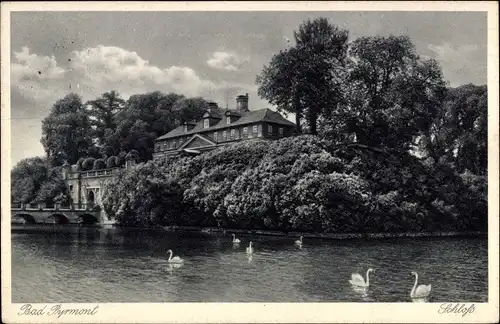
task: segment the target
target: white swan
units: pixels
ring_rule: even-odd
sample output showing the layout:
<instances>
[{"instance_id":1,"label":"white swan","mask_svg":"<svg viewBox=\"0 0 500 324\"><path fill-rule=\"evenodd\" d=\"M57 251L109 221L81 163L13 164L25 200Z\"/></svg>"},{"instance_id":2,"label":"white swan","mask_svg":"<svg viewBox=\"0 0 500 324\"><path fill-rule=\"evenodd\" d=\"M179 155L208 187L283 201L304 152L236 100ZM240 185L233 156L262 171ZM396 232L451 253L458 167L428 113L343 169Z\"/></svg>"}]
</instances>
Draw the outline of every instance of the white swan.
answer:
<instances>
[{"instance_id":1,"label":"white swan","mask_svg":"<svg viewBox=\"0 0 500 324\"><path fill-rule=\"evenodd\" d=\"M417 273L412 271L411 274L415 276L415 282L413 287L410 293L410 297L413 298L423 298L428 296L431 292L431 285L418 285L417 287L418 281L418 275Z\"/></svg>"},{"instance_id":2,"label":"white swan","mask_svg":"<svg viewBox=\"0 0 500 324\"><path fill-rule=\"evenodd\" d=\"M252 242L250 240L249 245L246 249L246 253L250 254L254 253L253 252Z\"/></svg>"},{"instance_id":3,"label":"white swan","mask_svg":"<svg viewBox=\"0 0 500 324\"><path fill-rule=\"evenodd\" d=\"M172 258L173 252L172 250L168 250L167 253L169 253L169 257L167 261L169 263L183 263L184 261L184 260L177 256L173 257Z\"/></svg>"},{"instance_id":4,"label":"white swan","mask_svg":"<svg viewBox=\"0 0 500 324\"><path fill-rule=\"evenodd\" d=\"M299 240L297 240L296 239L295 244L301 246L303 242L303 236L300 236Z\"/></svg>"},{"instance_id":5,"label":"white swan","mask_svg":"<svg viewBox=\"0 0 500 324\"><path fill-rule=\"evenodd\" d=\"M240 239L237 239L235 235L236 234L232 234L233 238L232 242L234 243L232 244L237 244L241 243Z\"/></svg>"},{"instance_id":6,"label":"white swan","mask_svg":"<svg viewBox=\"0 0 500 324\"><path fill-rule=\"evenodd\" d=\"M366 273L366 283L363 277L359 274L357 273L353 273L350 280L348 281L354 286L361 287L365 287L365 288L369 287L369 273L371 272L375 272L375 270L371 268L369 268Z\"/></svg>"}]
</instances>

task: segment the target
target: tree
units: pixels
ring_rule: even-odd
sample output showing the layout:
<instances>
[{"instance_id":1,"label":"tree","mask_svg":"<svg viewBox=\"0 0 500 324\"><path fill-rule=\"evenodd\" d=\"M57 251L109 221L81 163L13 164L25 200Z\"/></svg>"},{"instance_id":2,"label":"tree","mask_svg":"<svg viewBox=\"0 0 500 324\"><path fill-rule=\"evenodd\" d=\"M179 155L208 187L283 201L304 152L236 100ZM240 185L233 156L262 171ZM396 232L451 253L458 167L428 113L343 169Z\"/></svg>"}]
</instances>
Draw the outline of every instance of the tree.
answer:
<instances>
[{"instance_id":1,"label":"tree","mask_svg":"<svg viewBox=\"0 0 500 324\"><path fill-rule=\"evenodd\" d=\"M321 115L330 115L331 110L335 108L338 102L340 89L347 49L348 32L329 24L327 19L319 18L312 21L305 21L294 34L296 42L296 46L287 50L281 51L273 57L269 65L264 67L263 71L257 78L256 82L259 86L258 92L260 96L266 99L271 103L277 105L279 112L290 112L296 114L296 123L299 130L301 129L301 119L305 118L312 134L316 134L318 119Z\"/></svg>"},{"instance_id":2,"label":"tree","mask_svg":"<svg viewBox=\"0 0 500 324\"><path fill-rule=\"evenodd\" d=\"M448 89L447 94L435 117L431 122L426 133L421 137L420 146L425 156L432 158L435 164L440 161L450 163L456 166L459 173L468 170L477 175L487 175L487 169L487 97L487 87L469 84L454 88Z\"/></svg>"},{"instance_id":3,"label":"tree","mask_svg":"<svg viewBox=\"0 0 500 324\"><path fill-rule=\"evenodd\" d=\"M36 201L40 203L52 203L56 202L60 203L65 204L70 202L70 197L67 185L65 181L63 180L60 167L49 169L46 180L42 184L37 194Z\"/></svg>"},{"instance_id":4,"label":"tree","mask_svg":"<svg viewBox=\"0 0 500 324\"><path fill-rule=\"evenodd\" d=\"M47 163L45 158L36 157L24 159L18 162L11 171L11 195L13 203L30 203L34 201L43 183L47 178Z\"/></svg>"},{"instance_id":5,"label":"tree","mask_svg":"<svg viewBox=\"0 0 500 324\"><path fill-rule=\"evenodd\" d=\"M337 133L351 133L355 134L356 141L371 146L381 146L400 151L405 151L412 147L414 137L422 135L429 127L429 123L435 116L445 94L445 84L439 64L433 60L420 60L416 53L414 46L408 37L400 36L380 37L361 37L353 42L350 51L349 75L343 88L343 97L344 101L333 114L331 121L335 126Z\"/></svg>"},{"instance_id":6,"label":"tree","mask_svg":"<svg viewBox=\"0 0 500 324\"><path fill-rule=\"evenodd\" d=\"M182 199L182 192L178 184L169 177L160 169L150 161L150 162L138 165L138 167L124 171L118 172L117 177L112 180L108 185L103 197L103 206L105 211L112 218L117 220L119 224L133 226L146 226L173 225L178 223L183 210Z\"/></svg>"},{"instance_id":7,"label":"tree","mask_svg":"<svg viewBox=\"0 0 500 324\"><path fill-rule=\"evenodd\" d=\"M42 137L41 142L44 147L50 166L58 166L63 164L65 159L71 164L76 163L79 158L87 155L88 151L93 147L92 140L92 133L89 116L84 109L82 104L81 99L78 95L71 93L55 103L52 108L50 114L42 122Z\"/></svg>"},{"instance_id":8,"label":"tree","mask_svg":"<svg viewBox=\"0 0 500 324\"><path fill-rule=\"evenodd\" d=\"M122 99L117 91L113 90L109 92L103 93L100 98L93 100L87 102L88 111L94 131L94 135L97 139L98 145L103 146L106 141L106 130L114 131L116 127L115 115L119 112L123 110L126 101Z\"/></svg>"},{"instance_id":9,"label":"tree","mask_svg":"<svg viewBox=\"0 0 500 324\"><path fill-rule=\"evenodd\" d=\"M181 98L177 100L172 109L175 114L176 124L181 124L188 121L197 120L201 119L201 118L205 112L209 107L207 101L200 97L194 97L192 98Z\"/></svg>"},{"instance_id":10,"label":"tree","mask_svg":"<svg viewBox=\"0 0 500 324\"><path fill-rule=\"evenodd\" d=\"M127 101L124 109L116 115L115 119L116 123L116 131L105 133L105 151L108 156L117 155L121 151L127 152L133 149L139 151L140 161L146 161L152 158L155 139L180 125L181 114L185 106L180 105L179 112L174 107L178 101L184 99L184 96L172 93L166 95L158 91L144 94L131 96ZM188 105L189 109L193 109L192 105Z\"/></svg>"}]
</instances>

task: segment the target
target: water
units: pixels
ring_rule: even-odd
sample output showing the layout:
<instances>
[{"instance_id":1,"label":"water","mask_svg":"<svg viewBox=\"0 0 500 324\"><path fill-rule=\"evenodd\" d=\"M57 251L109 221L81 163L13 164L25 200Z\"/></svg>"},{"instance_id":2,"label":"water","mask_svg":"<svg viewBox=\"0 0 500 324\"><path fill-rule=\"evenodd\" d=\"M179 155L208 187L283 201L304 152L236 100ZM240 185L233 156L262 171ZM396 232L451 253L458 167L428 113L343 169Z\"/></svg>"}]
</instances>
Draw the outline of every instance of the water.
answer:
<instances>
[{"instance_id":1,"label":"water","mask_svg":"<svg viewBox=\"0 0 500 324\"><path fill-rule=\"evenodd\" d=\"M231 235L213 235L198 233L170 233L161 231L63 226L12 226L12 301L16 303L109 302L325 302L411 302L409 294L414 282L411 271L417 271L421 284L432 284L431 302L487 302L487 240L483 238L460 238L327 241L306 239L302 248L295 246L293 238L237 235L242 241L239 247L233 247ZM366 292L354 291L348 282L352 272L359 272L364 276L369 266L377 270L370 277L370 289ZM183 266L174 268L166 263L166 252L169 248L185 260ZM244 251L251 239L256 250L250 261Z\"/></svg>"}]
</instances>

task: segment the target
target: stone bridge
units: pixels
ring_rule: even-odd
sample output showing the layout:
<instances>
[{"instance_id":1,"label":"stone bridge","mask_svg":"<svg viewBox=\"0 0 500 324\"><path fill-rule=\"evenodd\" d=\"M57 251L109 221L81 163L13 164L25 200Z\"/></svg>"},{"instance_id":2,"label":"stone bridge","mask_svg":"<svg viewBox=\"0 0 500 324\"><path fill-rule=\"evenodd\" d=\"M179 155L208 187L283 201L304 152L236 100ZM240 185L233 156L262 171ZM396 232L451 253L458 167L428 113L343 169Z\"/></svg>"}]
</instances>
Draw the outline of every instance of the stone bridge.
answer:
<instances>
[{"instance_id":1,"label":"stone bridge","mask_svg":"<svg viewBox=\"0 0 500 324\"><path fill-rule=\"evenodd\" d=\"M63 206L55 205L48 207L42 204L34 206L32 205L20 205L12 205L11 210L11 223L30 223L53 224L90 224L107 223L107 217L103 217L104 213L98 208L96 209L94 205L81 205Z\"/></svg>"}]
</instances>

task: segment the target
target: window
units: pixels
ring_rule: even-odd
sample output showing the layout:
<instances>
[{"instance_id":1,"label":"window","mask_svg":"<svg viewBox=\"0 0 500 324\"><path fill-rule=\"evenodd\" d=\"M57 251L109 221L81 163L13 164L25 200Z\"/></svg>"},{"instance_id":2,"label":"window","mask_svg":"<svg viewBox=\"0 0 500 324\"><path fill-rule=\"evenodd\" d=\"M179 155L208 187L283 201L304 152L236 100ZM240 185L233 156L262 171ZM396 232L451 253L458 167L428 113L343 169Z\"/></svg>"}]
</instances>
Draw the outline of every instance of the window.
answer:
<instances>
[{"instance_id":1,"label":"window","mask_svg":"<svg viewBox=\"0 0 500 324\"><path fill-rule=\"evenodd\" d=\"M253 127L253 133L257 133L258 131L258 127L259 126L255 125Z\"/></svg>"},{"instance_id":2,"label":"window","mask_svg":"<svg viewBox=\"0 0 500 324\"><path fill-rule=\"evenodd\" d=\"M210 119L206 118L204 120L204 128L209 128L209 120Z\"/></svg>"},{"instance_id":3,"label":"window","mask_svg":"<svg viewBox=\"0 0 500 324\"><path fill-rule=\"evenodd\" d=\"M231 118L232 117L228 116L226 118L226 123L229 124L230 124L231 120Z\"/></svg>"},{"instance_id":4,"label":"window","mask_svg":"<svg viewBox=\"0 0 500 324\"><path fill-rule=\"evenodd\" d=\"M223 131L222 137L223 135L223 140L224 142L227 138L227 132L225 131Z\"/></svg>"},{"instance_id":5,"label":"window","mask_svg":"<svg viewBox=\"0 0 500 324\"><path fill-rule=\"evenodd\" d=\"M271 134L272 134L273 130L273 126L272 125L268 125L268 133Z\"/></svg>"},{"instance_id":6,"label":"window","mask_svg":"<svg viewBox=\"0 0 500 324\"><path fill-rule=\"evenodd\" d=\"M218 132L214 132L214 139L217 143L218 139Z\"/></svg>"},{"instance_id":7,"label":"window","mask_svg":"<svg viewBox=\"0 0 500 324\"><path fill-rule=\"evenodd\" d=\"M262 125L258 125L258 135L256 136L261 137L262 135Z\"/></svg>"},{"instance_id":8,"label":"window","mask_svg":"<svg viewBox=\"0 0 500 324\"><path fill-rule=\"evenodd\" d=\"M72 192L73 192L73 185L70 185L69 187L69 191Z\"/></svg>"},{"instance_id":9,"label":"window","mask_svg":"<svg viewBox=\"0 0 500 324\"><path fill-rule=\"evenodd\" d=\"M177 146L177 142L175 141L173 141L173 148L176 148Z\"/></svg>"},{"instance_id":10,"label":"window","mask_svg":"<svg viewBox=\"0 0 500 324\"><path fill-rule=\"evenodd\" d=\"M234 138L235 136L235 129L231 129L230 134L231 138Z\"/></svg>"},{"instance_id":11,"label":"window","mask_svg":"<svg viewBox=\"0 0 500 324\"><path fill-rule=\"evenodd\" d=\"M243 135L247 135L248 131L248 129L249 128L245 127L243 129Z\"/></svg>"},{"instance_id":12,"label":"window","mask_svg":"<svg viewBox=\"0 0 500 324\"><path fill-rule=\"evenodd\" d=\"M179 145L181 145L183 143L184 139L185 138L180 138L179 141Z\"/></svg>"},{"instance_id":13,"label":"window","mask_svg":"<svg viewBox=\"0 0 500 324\"><path fill-rule=\"evenodd\" d=\"M281 126L279 129L279 136L282 137L283 135L283 129Z\"/></svg>"}]
</instances>

